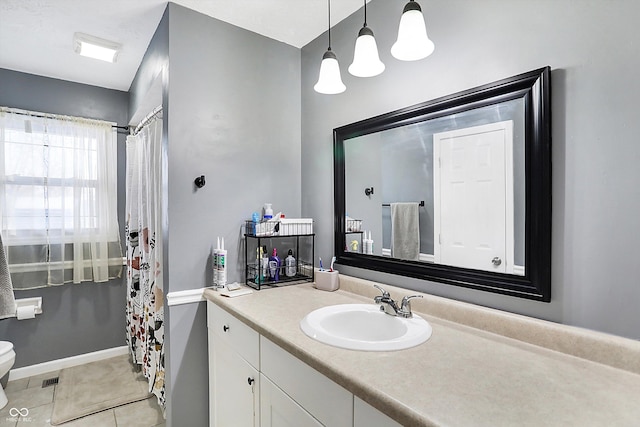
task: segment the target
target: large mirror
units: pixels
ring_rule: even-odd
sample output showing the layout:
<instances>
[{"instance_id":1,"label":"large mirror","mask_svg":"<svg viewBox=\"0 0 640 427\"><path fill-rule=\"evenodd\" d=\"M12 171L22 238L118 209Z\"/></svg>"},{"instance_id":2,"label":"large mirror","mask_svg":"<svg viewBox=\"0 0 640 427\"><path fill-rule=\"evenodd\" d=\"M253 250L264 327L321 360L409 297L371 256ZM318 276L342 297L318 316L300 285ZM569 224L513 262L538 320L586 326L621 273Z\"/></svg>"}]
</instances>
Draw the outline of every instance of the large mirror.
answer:
<instances>
[{"instance_id":1,"label":"large mirror","mask_svg":"<svg viewBox=\"0 0 640 427\"><path fill-rule=\"evenodd\" d=\"M550 301L551 174L550 145L550 68L546 67L493 83L334 129L335 248L339 263L359 267L545 301Z\"/></svg>"}]
</instances>

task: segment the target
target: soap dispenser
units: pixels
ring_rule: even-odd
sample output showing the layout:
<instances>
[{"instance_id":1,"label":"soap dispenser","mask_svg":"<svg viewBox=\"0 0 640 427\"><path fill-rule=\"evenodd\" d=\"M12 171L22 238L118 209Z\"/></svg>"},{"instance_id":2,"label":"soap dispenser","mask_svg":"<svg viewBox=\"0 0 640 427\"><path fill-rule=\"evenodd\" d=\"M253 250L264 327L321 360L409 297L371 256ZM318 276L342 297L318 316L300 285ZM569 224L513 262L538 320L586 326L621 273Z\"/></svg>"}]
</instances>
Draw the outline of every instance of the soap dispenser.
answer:
<instances>
[{"instance_id":1,"label":"soap dispenser","mask_svg":"<svg viewBox=\"0 0 640 427\"><path fill-rule=\"evenodd\" d=\"M285 260L285 273L287 277L294 277L296 274L296 260L294 256L293 257L292 249L289 249L288 254L288 255Z\"/></svg>"}]
</instances>

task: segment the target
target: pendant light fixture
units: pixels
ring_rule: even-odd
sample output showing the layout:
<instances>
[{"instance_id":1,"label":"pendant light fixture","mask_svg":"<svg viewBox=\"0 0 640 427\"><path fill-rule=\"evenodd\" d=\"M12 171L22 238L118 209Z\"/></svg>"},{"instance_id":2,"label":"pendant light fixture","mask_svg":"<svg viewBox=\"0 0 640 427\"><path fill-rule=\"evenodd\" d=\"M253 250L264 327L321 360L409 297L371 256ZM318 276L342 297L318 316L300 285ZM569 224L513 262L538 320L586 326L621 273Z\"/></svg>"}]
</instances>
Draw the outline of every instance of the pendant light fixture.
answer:
<instances>
[{"instance_id":1,"label":"pendant light fixture","mask_svg":"<svg viewBox=\"0 0 640 427\"><path fill-rule=\"evenodd\" d=\"M314 91L324 94L336 94L344 92L346 88L341 79L339 64L336 55L332 52L331 47L330 0L328 0L328 18L329 26L328 33L329 43L328 50L324 53L320 68L319 77L318 81L314 87Z\"/></svg>"},{"instance_id":2,"label":"pendant light fixture","mask_svg":"<svg viewBox=\"0 0 640 427\"><path fill-rule=\"evenodd\" d=\"M405 61L413 61L422 59L428 56L433 52L435 47L433 42L428 38L424 18L419 4L413 0L410 0L404 7L400 22L397 40L391 48L391 54L397 59Z\"/></svg>"},{"instance_id":3,"label":"pendant light fixture","mask_svg":"<svg viewBox=\"0 0 640 427\"><path fill-rule=\"evenodd\" d=\"M359 77L372 77L380 74L385 70L385 65L380 61L377 46L373 32L367 25L366 0L364 0L364 25L359 31L355 46L353 63L349 66L348 71L353 75Z\"/></svg>"}]
</instances>

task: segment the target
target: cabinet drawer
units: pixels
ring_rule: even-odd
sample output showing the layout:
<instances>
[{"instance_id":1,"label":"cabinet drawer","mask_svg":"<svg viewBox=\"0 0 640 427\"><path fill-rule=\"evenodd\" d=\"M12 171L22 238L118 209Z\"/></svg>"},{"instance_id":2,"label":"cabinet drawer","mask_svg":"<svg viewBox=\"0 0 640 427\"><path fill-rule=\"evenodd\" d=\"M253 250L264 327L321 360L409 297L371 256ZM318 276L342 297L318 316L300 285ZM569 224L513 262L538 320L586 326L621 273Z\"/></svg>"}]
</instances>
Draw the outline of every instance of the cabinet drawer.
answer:
<instances>
[{"instance_id":1,"label":"cabinet drawer","mask_svg":"<svg viewBox=\"0 0 640 427\"><path fill-rule=\"evenodd\" d=\"M221 308L211 301L207 301L207 325L209 329L213 331L215 340L224 343L229 346L234 350L255 368L259 368L259 334L241 321Z\"/></svg>"},{"instance_id":2,"label":"cabinet drawer","mask_svg":"<svg viewBox=\"0 0 640 427\"><path fill-rule=\"evenodd\" d=\"M269 340L261 336L260 343L261 372L314 417L326 426L338 427L343 426L352 426L353 416L353 395L349 392L320 373L281 348Z\"/></svg>"}]
</instances>

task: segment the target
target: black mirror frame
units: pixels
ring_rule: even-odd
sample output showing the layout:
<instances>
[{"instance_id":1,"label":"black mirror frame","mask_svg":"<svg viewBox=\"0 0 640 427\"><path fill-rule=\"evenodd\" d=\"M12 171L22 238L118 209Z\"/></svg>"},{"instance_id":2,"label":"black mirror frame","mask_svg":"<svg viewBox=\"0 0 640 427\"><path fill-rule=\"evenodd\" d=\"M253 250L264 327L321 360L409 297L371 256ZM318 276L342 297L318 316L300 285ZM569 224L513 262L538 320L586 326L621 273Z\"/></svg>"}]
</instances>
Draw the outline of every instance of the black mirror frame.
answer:
<instances>
[{"instance_id":1,"label":"black mirror frame","mask_svg":"<svg viewBox=\"0 0 640 427\"><path fill-rule=\"evenodd\" d=\"M335 253L339 264L449 284L546 302L551 300L551 111L550 66L542 68L498 81L347 125L334 129L334 231ZM507 101L522 98L525 102L525 276L489 272L415 261L409 261L373 255L346 252L345 217L346 211L344 141L351 138Z\"/></svg>"}]
</instances>

